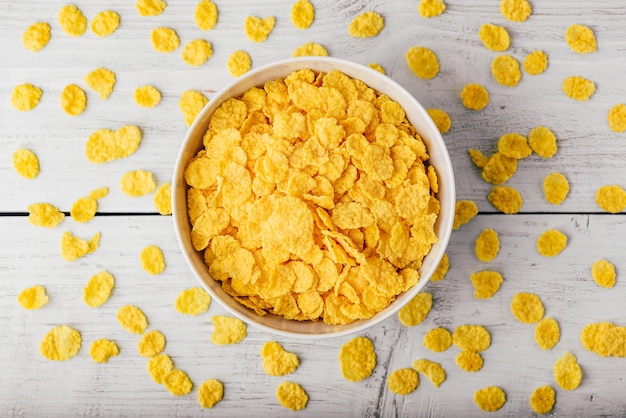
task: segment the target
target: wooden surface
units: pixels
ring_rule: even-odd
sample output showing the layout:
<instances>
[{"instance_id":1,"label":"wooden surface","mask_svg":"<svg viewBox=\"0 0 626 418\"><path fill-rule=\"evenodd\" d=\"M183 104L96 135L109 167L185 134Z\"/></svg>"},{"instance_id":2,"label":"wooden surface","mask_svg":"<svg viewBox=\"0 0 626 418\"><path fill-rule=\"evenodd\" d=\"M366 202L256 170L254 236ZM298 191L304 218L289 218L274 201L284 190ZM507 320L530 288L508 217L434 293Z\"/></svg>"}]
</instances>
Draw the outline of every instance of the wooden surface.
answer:
<instances>
[{"instance_id":1,"label":"wooden surface","mask_svg":"<svg viewBox=\"0 0 626 418\"><path fill-rule=\"evenodd\" d=\"M626 359L602 358L584 349L578 338L584 325L602 320L625 326L623 267L624 216L606 214L594 202L595 191L604 184L626 185L626 135L611 132L605 119L610 108L626 99L624 85L626 0L531 1L534 11L525 23L508 22L500 13L497 0L448 0L446 13L428 20L417 15L417 0L313 0L317 18L306 32L293 28L289 18L292 1L215 1L221 13L215 30L203 32L193 22L194 0L170 1L164 13L156 17L139 17L132 1L74 2L89 19L107 8L119 12L122 26L110 37L99 39L90 30L74 39L61 31L56 13L66 2L34 0L18 2L0 0L0 276L4 288L0 294L0 416L378 416L532 416L528 400L534 388L548 383L558 390L553 416L626 415L623 393ZM438 107L450 113L453 128L444 136L454 164L458 199L470 199L477 203L481 214L453 234L448 252L452 268L445 279L424 288L433 294L433 309L423 324L407 329L394 317L361 334L373 340L379 361L371 377L355 384L342 379L338 362L339 348L354 336L308 342L278 337L286 349L297 354L302 363L294 374L281 378L264 374L258 350L274 336L249 326L247 339L235 346L211 345L211 316L226 312L215 300L207 313L192 318L176 313L173 303L180 290L198 285L181 256L170 217L157 215L151 197L129 198L119 190L118 181L125 172L141 168L154 172L160 184L170 180L177 152L187 129L177 103L183 90L200 90L208 97L232 80L225 67L228 55L239 48L250 52L254 67L290 56L295 48L309 40L323 44L332 56L367 64L376 61L427 108ZM467 155L468 147L494 153L498 137L507 132L527 133L538 124L551 128L557 134L559 151L551 160L533 156L520 162L517 174L506 184L520 189L525 201L520 215L499 215L485 198L491 186L483 181ZM127 304L137 305L147 314L151 329L161 330L167 338L166 351L197 385L191 394L177 398L152 381L136 348L138 337L123 330L116 321L117 308ZM488 68L496 53L485 49L476 33L483 22L505 26L511 35L510 54L521 61L531 50L542 49L550 56L547 72L537 76L524 75L517 88L498 86ZM492 335L492 346L484 353L485 367L475 374L462 371L455 365L456 347L436 355L422 345L424 334L437 325L452 329L461 324L483 324ZM88 135L100 128L117 129L129 123L139 126L144 134L140 149L131 157L104 165L92 165L83 154ZM67 213L75 200L102 185L110 187L110 194L101 200L97 218L81 226L68 217L58 228L49 230L28 224L26 206L48 201ZM562 340L550 351L541 351L533 341L534 326L519 323L510 312L509 303L516 292L536 292L543 300L547 315L560 321ZM189 67L180 57L182 46L172 54L159 54L150 47L149 32L160 25L176 29L183 44L201 37L212 42L214 54L201 68ZM448 379L437 389L423 376L418 390L406 396L395 395L386 388L388 374L423 357L443 364ZM83 346L77 357L65 362L51 362L39 355L39 343L48 329L65 323L82 332ZM116 276L116 287L109 301L95 310L84 305L81 291L90 277L104 268ZM428 82L412 75L403 56L410 46L428 46L439 56L441 72ZM577 355L584 374L581 386L572 392L560 389L553 380L552 365L567 350ZM60 257L60 235L68 230L84 238L101 231L100 249L70 264ZM573 23L589 25L597 35L598 52L586 55L575 55L564 42L564 30ZM350 38L346 27L355 16L372 9L385 17L385 28L375 39ZM310 396L306 409L295 413L280 406L273 392L284 379L300 383ZM475 300L469 275L486 268L501 272L506 281L491 300ZM101 65L117 73L117 83L109 99L103 102L83 82L84 75ZM562 206L546 203L541 187L544 176L558 170L570 180L571 192ZM29 82L43 89L42 102L31 112L20 113L9 104L12 87ZM70 82L84 87L88 95L87 111L75 118L63 113L58 94ZM40 158L41 173L36 180L21 179L12 168L11 155L19 147L31 148ZM561 93L561 82L572 74L594 79L598 90L589 102L576 102ZM276 27L265 43L255 44L246 39L242 24L247 15L276 16ZM498 231L502 249L492 263L480 263L472 251L476 237L486 227ZM507 404L497 413L485 414L472 402L475 390L491 385L501 386L507 394ZM32 22L49 21L53 38L43 50L34 54L21 46L21 34ZM554 227L568 235L568 247L558 257L539 256L534 245L540 233ZM464 109L458 96L469 81L486 85L492 102L481 113ZM141 249L152 244L162 247L168 268L156 278L142 271L138 260ZM203 410L197 402L197 386L210 377L225 383L224 399L211 410ZM16 301L20 290L38 284L46 286L51 301L39 311L24 311ZM618 278L614 289L602 289L591 279L590 266L602 257L615 264ZM117 341L121 353L106 364L95 364L88 355L90 343L102 337ZM153 109L141 109L132 100L133 89L151 83L164 94L161 103Z\"/></svg>"}]
</instances>

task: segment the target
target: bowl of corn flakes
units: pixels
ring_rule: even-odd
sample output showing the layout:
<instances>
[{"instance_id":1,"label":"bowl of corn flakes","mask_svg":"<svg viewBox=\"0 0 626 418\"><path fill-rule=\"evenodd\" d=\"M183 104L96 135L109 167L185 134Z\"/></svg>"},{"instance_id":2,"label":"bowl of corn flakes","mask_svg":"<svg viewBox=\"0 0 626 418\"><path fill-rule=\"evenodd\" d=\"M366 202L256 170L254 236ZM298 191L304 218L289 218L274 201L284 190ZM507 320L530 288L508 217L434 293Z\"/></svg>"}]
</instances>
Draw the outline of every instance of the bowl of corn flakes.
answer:
<instances>
[{"instance_id":1,"label":"bowl of corn flakes","mask_svg":"<svg viewBox=\"0 0 626 418\"><path fill-rule=\"evenodd\" d=\"M326 57L301 57L272 63L248 72L214 95L189 128L178 155L173 179L172 206L176 235L187 263L204 288L233 315L264 330L286 336L316 337L338 336L361 331L398 312L422 290L442 259L451 233L455 207L454 175L446 146L436 126L419 102L397 83L377 71L349 61Z\"/></svg>"}]
</instances>

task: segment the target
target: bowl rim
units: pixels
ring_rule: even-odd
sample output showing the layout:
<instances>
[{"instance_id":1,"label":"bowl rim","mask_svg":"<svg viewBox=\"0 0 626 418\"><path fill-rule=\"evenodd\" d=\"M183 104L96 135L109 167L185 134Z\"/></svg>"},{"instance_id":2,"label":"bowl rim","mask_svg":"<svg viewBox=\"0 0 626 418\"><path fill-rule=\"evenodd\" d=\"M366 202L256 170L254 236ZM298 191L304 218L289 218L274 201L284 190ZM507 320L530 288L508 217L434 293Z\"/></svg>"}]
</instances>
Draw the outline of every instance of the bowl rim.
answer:
<instances>
[{"instance_id":1,"label":"bowl rim","mask_svg":"<svg viewBox=\"0 0 626 418\"><path fill-rule=\"evenodd\" d=\"M248 324L265 331L287 337L296 337L306 339L321 339L339 337L364 331L387 319L396 313L426 286L444 254L451 235L456 200L453 167L445 142L436 126L422 105L409 91L389 77L364 65L340 58L315 56L291 58L275 61L258 67L233 80L214 94L201 110L187 130L178 152L172 177L172 216L176 237L187 265L201 285L226 311ZM389 305L370 318L358 320L346 325L326 325L331 331L319 333L281 329L267 325L257 320L263 318L250 309L233 300L239 306L235 308L222 299L204 279L202 273L196 269L192 253L201 254L183 240L183 228L190 229L186 201L187 185L181 188L177 187L178 183L184 180L184 171L190 159L186 159L190 147L198 138L198 129L205 129L214 110L228 98L240 96L245 91L253 86L261 86L264 82L280 77L284 77L292 71L320 66L341 67L336 69L353 78L361 79L362 75L357 77L350 72L366 73L378 85L388 85L389 89L395 91L389 97L396 101L408 103L419 111L422 120L419 129L412 120L407 111L407 118L418 131L426 129L430 135L426 138L420 134L430 153L432 144L438 144L438 159L443 160L436 167L438 178L447 177L451 181L444 185L440 184L438 196L441 203L445 195L446 208L442 207L436 223L438 242L433 245L425 258L430 257L429 267L424 274L420 266L420 278L417 284L401 294ZM262 78L245 89L237 96L231 93L239 86L245 85L258 75L279 67L285 67L286 75ZM177 207L177 201L181 200L180 193L184 194L184 210ZM373 87L371 81L361 80L380 94L380 89ZM300 322L275 316L283 321L297 322L301 325L311 321ZM204 274L217 284L220 283L209 275L207 270ZM203 147L201 140L193 156ZM399 297L403 297L404 303L397 303ZM448 217L440 216L445 209ZM330 70L320 70L312 68L316 72ZM224 292L227 297L232 297Z\"/></svg>"}]
</instances>

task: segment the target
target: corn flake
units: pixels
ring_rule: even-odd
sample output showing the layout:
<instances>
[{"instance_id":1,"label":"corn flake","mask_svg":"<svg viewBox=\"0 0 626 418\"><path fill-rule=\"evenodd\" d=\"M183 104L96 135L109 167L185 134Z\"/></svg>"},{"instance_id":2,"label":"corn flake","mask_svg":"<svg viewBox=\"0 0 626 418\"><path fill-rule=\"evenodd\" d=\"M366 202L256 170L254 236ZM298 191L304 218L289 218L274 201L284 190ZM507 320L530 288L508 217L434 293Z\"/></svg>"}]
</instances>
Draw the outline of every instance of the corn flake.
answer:
<instances>
[{"instance_id":1,"label":"corn flake","mask_svg":"<svg viewBox=\"0 0 626 418\"><path fill-rule=\"evenodd\" d=\"M597 44L595 36L592 30L586 26L578 24L574 24L569 26L565 33L565 40L571 50L579 54L584 54L594 52L597 50Z\"/></svg>"},{"instance_id":2,"label":"corn flake","mask_svg":"<svg viewBox=\"0 0 626 418\"><path fill-rule=\"evenodd\" d=\"M365 38L377 36L384 27L384 21L381 15L375 12L368 11L359 15L353 19L348 28L349 34L353 37Z\"/></svg>"},{"instance_id":3,"label":"corn flake","mask_svg":"<svg viewBox=\"0 0 626 418\"><path fill-rule=\"evenodd\" d=\"M506 402L506 395L504 391L500 388L496 386L490 386L479 390L475 392L474 397L474 401L478 407L482 410L486 412L493 412L497 411L503 407Z\"/></svg>"},{"instance_id":4,"label":"corn flake","mask_svg":"<svg viewBox=\"0 0 626 418\"><path fill-rule=\"evenodd\" d=\"M444 279L448 271L449 267L449 256L445 252L436 269L432 275L429 281L436 282L440 281Z\"/></svg>"},{"instance_id":5,"label":"corn flake","mask_svg":"<svg viewBox=\"0 0 626 418\"><path fill-rule=\"evenodd\" d=\"M555 319L551 318L544 318L538 322L535 328L535 332L534 337L535 341L539 347L543 350L550 350L557 344L560 339L560 328L558 323Z\"/></svg>"},{"instance_id":6,"label":"corn flake","mask_svg":"<svg viewBox=\"0 0 626 418\"><path fill-rule=\"evenodd\" d=\"M398 317L401 323L405 326L414 326L420 324L426 318L432 307L432 295L427 292L419 292L414 298L398 311Z\"/></svg>"},{"instance_id":7,"label":"corn flake","mask_svg":"<svg viewBox=\"0 0 626 418\"><path fill-rule=\"evenodd\" d=\"M31 224L42 227L53 228L59 225L65 217L64 213L59 211L56 207L48 203L36 203L28 206L29 215L28 219Z\"/></svg>"},{"instance_id":8,"label":"corn flake","mask_svg":"<svg viewBox=\"0 0 626 418\"><path fill-rule=\"evenodd\" d=\"M143 334L148 325L148 321L145 315L138 307L131 305L127 305L120 308L117 313L117 319L121 326L129 332L136 334Z\"/></svg>"},{"instance_id":9,"label":"corn flake","mask_svg":"<svg viewBox=\"0 0 626 418\"><path fill-rule=\"evenodd\" d=\"M120 180L120 187L123 193L131 197L140 197L152 193L156 187L156 182L153 173L142 170L136 170L124 174Z\"/></svg>"},{"instance_id":10,"label":"corn flake","mask_svg":"<svg viewBox=\"0 0 626 418\"><path fill-rule=\"evenodd\" d=\"M340 348L339 360L342 374L345 379L350 381L357 382L362 380L370 376L376 364L376 354L371 340L366 337L355 337Z\"/></svg>"},{"instance_id":11,"label":"corn flake","mask_svg":"<svg viewBox=\"0 0 626 418\"><path fill-rule=\"evenodd\" d=\"M234 77L239 77L244 74L251 70L251 59L248 53L242 50L239 50L232 53L229 57L227 63L227 67L230 74Z\"/></svg>"},{"instance_id":12,"label":"corn flake","mask_svg":"<svg viewBox=\"0 0 626 418\"><path fill-rule=\"evenodd\" d=\"M505 186L494 186L488 195L489 202L498 210L506 214L514 214L519 212L523 204L523 199L519 191L511 187Z\"/></svg>"},{"instance_id":13,"label":"corn flake","mask_svg":"<svg viewBox=\"0 0 626 418\"><path fill-rule=\"evenodd\" d=\"M148 371L150 375L155 382L159 384L163 384L163 380L165 375L174 370L174 365L169 355L165 354L160 354L153 357L148 361L147 366Z\"/></svg>"},{"instance_id":14,"label":"corn flake","mask_svg":"<svg viewBox=\"0 0 626 418\"><path fill-rule=\"evenodd\" d=\"M292 57L315 56L327 56L329 55L326 49L323 45L316 43L312 42L308 42L295 49L292 53Z\"/></svg>"},{"instance_id":15,"label":"corn flake","mask_svg":"<svg viewBox=\"0 0 626 418\"><path fill-rule=\"evenodd\" d=\"M100 339L93 341L90 347L90 356L95 363L107 363L110 358L114 357L119 355L119 348L117 344L113 341L106 339Z\"/></svg>"},{"instance_id":16,"label":"corn flake","mask_svg":"<svg viewBox=\"0 0 626 418\"><path fill-rule=\"evenodd\" d=\"M585 349L589 350L602 357L614 356L621 358L626 357L626 346L623 344L626 337L626 327L617 326L609 322L591 323L584 327L580 335L580 339L582 344Z\"/></svg>"},{"instance_id":17,"label":"corn flake","mask_svg":"<svg viewBox=\"0 0 626 418\"><path fill-rule=\"evenodd\" d=\"M308 0L298 0L293 4L291 12L291 19L292 23L296 28L304 30L309 28L313 22L315 17L315 9L312 3Z\"/></svg>"},{"instance_id":18,"label":"corn flake","mask_svg":"<svg viewBox=\"0 0 626 418\"><path fill-rule=\"evenodd\" d=\"M452 335L454 345L461 350L464 351L478 352L486 350L491 345L491 338L489 333L483 326L477 325L461 325L456 328Z\"/></svg>"},{"instance_id":19,"label":"corn flake","mask_svg":"<svg viewBox=\"0 0 626 418\"><path fill-rule=\"evenodd\" d=\"M425 18L435 17L443 13L446 9L446 5L443 0L420 0L418 7L418 11L421 16Z\"/></svg>"},{"instance_id":20,"label":"corn flake","mask_svg":"<svg viewBox=\"0 0 626 418\"><path fill-rule=\"evenodd\" d=\"M165 261L162 252L160 248L154 245L150 245L143 249L140 255L140 262L143 269L150 274L157 275L163 272L165 268Z\"/></svg>"},{"instance_id":21,"label":"corn flake","mask_svg":"<svg viewBox=\"0 0 626 418\"><path fill-rule=\"evenodd\" d=\"M85 91L75 84L69 84L61 91L60 98L61 106L66 113L71 116L77 116L83 113L86 107L87 99Z\"/></svg>"},{"instance_id":22,"label":"corn flake","mask_svg":"<svg viewBox=\"0 0 626 418\"><path fill-rule=\"evenodd\" d=\"M82 197L74 202L70 211L71 216L76 222L83 223L90 221L95 215L97 211L98 205L97 200L89 197Z\"/></svg>"},{"instance_id":23,"label":"corn flake","mask_svg":"<svg viewBox=\"0 0 626 418\"><path fill-rule=\"evenodd\" d=\"M528 139L529 145L534 152L543 158L551 158L555 154L557 150L556 137L550 129L542 126L537 126L531 130Z\"/></svg>"},{"instance_id":24,"label":"corn flake","mask_svg":"<svg viewBox=\"0 0 626 418\"><path fill-rule=\"evenodd\" d=\"M217 315L210 318L214 326L214 331L211 336L211 340L214 344L223 345L235 344L241 342L247 335L245 323L238 318Z\"/></svg>"},{"instance_id":25,"label":"corn flake","mask_svg":"<svg viewBox=\"0 0 626 418\"><path fill-rule=\"evenodd\" d=\"M183 114L186 125L190 126L204 106L208 103L208 99L201 93L197 91L193 90L188 90L183 92L179 100L179 108Z\"/></svg>"},{"instance_id":26,"label":"corn flake","mask_svg":"<svg viewBox=\"0 0 626 418\"><path fill-rule=\"evenodd\" d=\"M424 359L420 359L413 362L412 366L417 372L422 373L427 376L430 381L436 388L440 386L446 379L446 373L440 364Z\"/></svg>"},{"instance_id":27,"label":"corn flake","mask_svg":"<svg viewBox=\"0 0 626 418\"><path fill-rule=\"evenodd\" d=\"M536 50L528 54L527 54L523 62L523 67L526 73L530 75L538 75L544 72L548 65L548 56L544 51Z\"/></svg>"},{"instance_id":28,"label":"corn flake","mask_svg":"<svg viewBox=\"0 0 626 418\"><path fill-rule=\"evenodd\" d=\"M19 304L25 309L34 310L38 309L47 304L49 299L44 286L38 285L22 290L19 295L17 299Z\"/></svg>"},{"instance_id":29,"label":"corn flake","mask_svg":"<svg viewBox=\"0 0 626 418\"><path fill-rule=\"evenodd\" d=\"M136 0L136 8L140 16L156 16L160 15L164 11L167 6L166 2L162 0Z\"/></svg>"},{"instance_id":30,"label":"corn flake","mask_svg":"<svg viewBox=\"0 0 626 418\"><path fill-rule=\"evenodd\" d=\"M553 366L555 381L563 390L574 390L580 385L582 378L582 371L575 356L571 352L566 352L555 362Z\"/></svg>"},{"instance_id":31,"label":"corn flake","mask_svg":"<svg viewBox=\"0 0 626 418\"><path fill-rule=\"evenodd\" d=\"M120 18L119 14L112 10L108 10L97 13L92 20L91 27L92 32L99 37L104 37L109 36L115 32L120 24Z\"/></svg>"},{"instance_id":32,"label":"corn flake","mask_svg":"<svg viewBox=\"0 0 626 418\"><path fill-rule=\"evenodd\" d=\"M618 213L626 209L626 190L617 185L607 185L600 187L596 193L595 200L599 207L610 213Z\"/></svg>"},{"instance_id":33,"label":"corn flake","mask_svg":"<svg viewBox=\"0 0 626 418\"><path fill-rule=\"evenodd\" d=\"M87 27L87 19L77 7L73 5L68 5L60 8L58 15L58 20L62 29L67 35L74 36L81 36L85 31Z\"/></svg>"},{"instance_id":34,"label":"corn flake","mask_svg":"<svg viewBox=\"0 0 626 418\"><path fill-rule=\"evenodd\" d=\"M475 253L477 257L480 261L486 262L490 262L496 257L498 253L500 248L500 244L499 237L496 231L492 229L484 229L477 238L475 244Z\"/></svg>"},{"instance_id":35,"label":"corn flake","mask_svg":"<svg viewBox=\"0 0 626 418\"><path fill-rule=\"evenodd\" d=\"M464 105L467 109L479 111L486 107L489 102L489 94L486 88L480 84L474 83L470 83L465 85L460 94L461 99Z\"/></svg>"},{"instance_id":36,"label":"corn flake","mask_svg":"<svg viewBox=\"0 0 626 418\"><path fill-rule=\"evenodd\" d=\"M106 100L112 92L116 81L116 77L115 73L105 68L100 67L86 75L84 78L85 83L94 91L99 94L101 100Z\"/></svg>"},{"instance_id":37,"label":"corn flake","mask_svg":"<svg viewBox=\"0 0 626 418\"><path fill-rule=\"evenodd\" d=\"M291 382L283 382L276 388L276 396L280 404L284 407L293 410L301 410L305 408L308 402L308 396L304 389L299 384Z\"/></svg>"},{"instance_id":38,"label":"corn flake","mask_svg":"<svg viewBox=\"0 0 626 418\"><path fill-rule=\"evenodd\" d=\"M368 64L368 67L377 71L381 73L381 74L385 74L386 73L384 68L378 63L372 63ZM431 117L432 119L432 114Z\"/></svg>"},{"instance_id":39,"label":"corn flake","mask_svg":"<svg viewBox=\"0 0 626 418\"><path fill-rule=\"evenodd\" d=\"M500 85L512 87L516 86L519 82L522 75L518 61L510 55L505 54L497 57L492 61L491 67L491 71L494 78Z\"/></svg>"},{"instance_id":40,"label":"corn flake","mask_svg":"<svg viewBox=\"0 0 626 418\"><path fill-rule=\"evenodd\" d=\"M530 324L538 322L544 317L544 307L542 301L536 294L530 293L516 293L511 302L511 310L516 319L523 323Z\"/></svg>"},{"instance_id":41,"label":"corn flake","mask_svg":"<svg viewBox=\"0 0 626 418\"><path fill-rule=\"evenodd\" d=\"M42 90L32 84L26 83L14 87L11 94L11 104L15 109L23 112L30 111L36 107L39 103L42 95Z\"/></svg>"},{"instance_id":42,"label":"corn flake","mask_svg":"<svg viewBox=\"0 0 626 418\"><path fill-rule=\"evenodd\" d=\"M170 53L177 49L180 45L180 40L175 30L171 28L163 27L159 27L152 30L151 35L151 42L153 47L155 51L162 53Z\"/></svg>"},{"instance_id":43,"label":"corn flake","mask_svg":"<svg viewBox=\"0 0 626 418\"><path fill-rule=\"evenodd\" d=\"M621 103L612 107L609 112L607 116L608 121L610 129L614 132L622 132L626 131L626 104Z\"/></svg>"},{"instance_id":44,"label":"corn flake","mask_svg":"<svg viewBox=\"0 0 626 418\"><path fill-rule=\"evenodd\" d=\"M580 101L587 101L595 92L595 83L590 80L580 76L572 76L565 79L562 84L562 89L565 94L569 97L575 100Z\"/></svg>"},{"instance_id":45,"label":"corn flake","mask_svg":"<svg viewBox=\"0 0 626 418\"><path fill-rule=\"evenodd\" d=\"M217 7L213 1L209 0L200 0L196 6L194 13L194 17L196 24L200 29L205 31L212 30L216 25L218 18L218 11Z\"/></svg>"},{"instance_id":46,"label":"corn flake","mask_svg":"<svg viewBox=\"0 0 626 418\"><path fill-rule=\"evenodd\" d=\"M542 255L546 257L551 257L555 256L559 254L564 250L567 245L567 236L561 232L555 229L551 229L543 232L539 237L536 245L538 252Z\"/></svg>"},{"instance_id":47,"label":"corn flake","mask_svg":"<svg viewBox=\"0 0 626 418\"><path fill-rule=\"evenodd\" d=\"M200 405L204 408L211 408L217 404L218 402L222 400L224 391L223 384L219 380L215 379L208 379L201 384L198 389L198 401Z\"/></svg>"},{"instance_id":48,"label":"corn flake","mask_svg":"<svg viewBox=\"0 0 626 418\"><path fill-rule=\"evenodd\" d=\"M440 327L434 328L427 332L424 338L424 346L430 350L437 353L445 351L451 347L452 343L452 335L447 329Z\"/></svg>"},{"instance_id":49,"label":"corn flake","mask_svg":"<svg viewBox=\"0 0 626 418\"><path fill-rule=\"evenodd\" d=\"M187 394L191 392L193 388L193 384L188 375L183 371L178 369L174 369L164 375L162 383L167 390L172 394L176 396L182 396Z\"/></svg>"},{"instance_id":50,"label":"corn flake","mask_svg":"<svg viewBox=\"0 0 626 418\"><path fill-rule=\"evenodd\" d=\"M607 288L611 288L615 285L616 281L616 277L615 266L606 260L596 260L592 266L591 271L592 276L595 282L600 286Z\"/></svg>"},{"instance_id":51,"label":"corn flake","mask_svg":"<svg viewBox=\"0 0 626 418\"><path fill-rule=\"evenodd\" d=\"M61 256L67 261L71 262L85 255L94 251L98 246L100 234L98 233L95 234L90 241L87 241L74 236L71 232L67 231L62 235L61 244Z\"/></svg>"},{"instance_id":52,"label":"corn flake","mask_svg":"<svg viewBox=\"0 0 626 418\"><path fill-rule=\"evenodd\" d=\"M498 291L501 285L504 280L501 274L495 271L485 270L477 273L473 273L470 277L472 284L475 290L474 295L475 298L486 299L493 297Z\"/></svg>"},{"instance_id":53,"label":"corn flake","mask_svg":"<svg viewBox=\"0 0 626 418\"><path fill-rule=\"evenodd\" d=\"M175 302L175 307L177 311L183 314L195 316L205 312L209 307L211 300L210 294L200 287L195 287L183 290L179 293Z\"/></svg>"},{"instance_id":54,"label":"corn flake","mask_svg":"<svg viewBox=\"0 0 626 418\"><path fill-rule=\"evenodd\" d=\"M472 351L460 351L455 358L455 362L460 369L467 372L477 372L482 368L484 363L482 357L479 353Z\"/></svg>"},{"instance_id":55,"label":"corn flake","mask_svg":"<svg viewBox=\"0 0 626 418\"><path fill-rule=\"evenodd\" d=\"M87 158L91 163L98 164L104 163L127 157L131 155L137 150L142 139L142 133L138 127L133 125L127 125L116 131L108 129L100 129L91 134L86 143L85 147L85 151Z\"/></svg>"},{"instance_id":56,"label":"corn flake","mask_svg":"<svg viewBox=\"0 0 626 418\"><path fill-rule=\"evenodd\" d=\"M501 0L500 9L501 12L504 17L509 20L519 22L525 22L532 12L532 8L527 0Z\"/></svg>"},{"instance_id":57,"label":"corn flake","mask_svg":"<svg viewBox=\"0 0 626 418\"><path fill-rule=\"evenodd\" d=\"M154 87L150 85L146 85L136 89L133 94L133 98L136 104L142 107L151 108L155 106L160 102L161 98L161 94L159 90Z\"/></svg>"},{"instance_id":58,"label":"corn flake","mask_svg":"<svg viewBox=\"0 0 626 418\"><path fill-rule=\"evenodd\" d=\"M421 78L428 79L434 78L439 73L439 60L435 53L427 47L419 47L412 47L406 52L405 57L407 64L414 74Z\"/></svg>"},{"instance_id":59,"label":"corn flake","mask_svg":"<svg viewBox=\"0 0 626 418\"><path fill-rule=\"evenodd\" d=\"M474 149L468 149L468 153L474 165L479 168L484 168L487 163L489 162L490 158L482 153L480 150Z\"/></svg>"},{"instance_id":60,"label":"corn flake","mask_svg":"<svg viewBox=\"0 0 626 418\"><path fill-rule=\"evenodd\" d=\"M478 210L477 206L473 201L467 200L461 200L456 202L455 211L455 215L453 223L453 230L457 230L459 228L463 225L469 222L472 218L478 214Z\"/></svg>"},{"instance_id":61,"label":"corn flake","mask_svg":"<svg viewBox=\"0 0 626 418\"><path fill-rule=\"evenodd\" d=\"M91 277L83 291L83 298L85 303L89 306L93 308L97 307L105 303L108 299L115 285L115 279L111 274L104 270Z\"/></svg>"},{"instance_id":62,"label":"corn flake","mask_svg":"<svg viewBox=\"0 0 626 418\"><path fill-rule=\"evenodd\" d=\"M528 157L532 154L532 150L528 144L527 138L520 134L516 133L508 133L502 136L501 136L498 142L498 152L510 158L521 159Z\"/></svg>"},{"instance_id":63,"label":"corn flake","mask_svg":"<svg viewBox=\"0 0 626 418\"><path fill-rule=\"evenodd\" d=\"M263 359L262 364L264 371L271 376L281 376L295 372L299 365L299 360L296 354L285 351L281 345L273 341L270 341L265 344L261 351Z\"/></svg>"},{"instance_id":64,"label":"corn flake","mask_svg":"<svg viewBox=\"0 0 626 418\"><path fill-rule=\"evenodd\" d=\"M275 17L271 16L266 18L262 18L254 16L249 16L245 18L244 26L244 30L247 38L252 41L258 43L265 41L274 28L275 22Z\"/></svg>"},{"instance_id":65,"label":"corn flake","mask_svg":"<svg viewBox=\"0 0 626 418\"><path fill-rule=\"evenodd\" d=\"M40 344L40 354L47 359L55 361L62 361L67 360L75 356L80 351L82 340L81 335L77 330L65 325L61 325L53 328L45 335Z\"/></svg>"},{"instance_id":66,"label":"corn flake","mask_svg":"<svg viewBox=\"0 0 626 418\"><path fill-rule=\"evenodd\" d=\"M391 391L399 395L407 395L414 391L419 385L419 377L416 371L411 368L404 368L393 371L388 377L387 386Z\"/></svg>"},{"instance_id":67,"label":"corn flake","mask_svg":"<svg viewBox=\"0 0 626 418\"><path fill-rule=\"evenodd\" d=\"M556 393L554 389L549 385L545 385L537 388L534 390L530 398L530 403L531 407L535 413L540 414L547 414L551 412L553 408L555 401Z\"/></svg>"},{"instance_id":68,"label":"corn flake","mask_svg":"<svg viewBox=\"0 0 626 418\"><path fill-rule=\"evenodd\" d=\"M28 27L22 34L22 42L24 47L32 52L36 52L40 50L46 46L49 41L51 37L50 32L50 25L46 22L36 22Z\"/></svg>"},{"instance_id":69,"label":"corn flake","mask_svg":"<svg viewBox=\"0 0 626 418\"><path fill-rule=\"evenodd\" d=\"M153 200L156 210L162 215L169 215L172 213L171 198L171 183L167 182L159 186L156 191Z\"/></svg>"},{"instance_id":70,"label":"corn flake","mask_svg":"<svg viewBox=\"0 0 626 418\"><path fill-rule=\"evenodd\" d=\"M143 357L151 358L160 354L164 350L166 341L164 336L161 332L156 330L152 330L144 334L138 343L137 347L139 354Z\"/></svg>"},{"instance_id":71,"label":"corn flake","mask_svg":"<svg viewBox=\"0 0 626 418\"><path fill-rule=\"evenodd\" d=\"M97 200L101 199L107 196L109 191L108 187L103 187L92 190L88 195L88 197Z\"/></svg>"},{"instance_id":72,"label":"corn flake","mask_svg":"<svg viewBox=\"0 0 626 418\"><path fill-rule=\"evenodd\" d=\"M184 62L192 66L199 66L203 64L211 57L213 53L211 44L207 41L203 39L196 39L186 44L182 52L182 57Z\"/></svg>"},{"instance_id":73,"label":"corn flake","mask_svg":"<svg viewBox=\"0 0 626 418\"><path fill-rule=\"evenodd\" d=\"M448 132L451 126L451 121L449 115L444 111L440 109L428 109L427 111L429 115L435 124L441 134L444 134Z\"/></svg>"},{"instance_id":74,"label":"corn flake","mask_svg":"<svg viewBox=\"0 0 626 418\"><path fill-rule=\"evenodd\" d=\"M487 49L494 51L505 51L509 48L510 42L510 38L507 30L503 27L491 24L482 24L479 30L479 37Z\"/></svg>"}]
</instances>

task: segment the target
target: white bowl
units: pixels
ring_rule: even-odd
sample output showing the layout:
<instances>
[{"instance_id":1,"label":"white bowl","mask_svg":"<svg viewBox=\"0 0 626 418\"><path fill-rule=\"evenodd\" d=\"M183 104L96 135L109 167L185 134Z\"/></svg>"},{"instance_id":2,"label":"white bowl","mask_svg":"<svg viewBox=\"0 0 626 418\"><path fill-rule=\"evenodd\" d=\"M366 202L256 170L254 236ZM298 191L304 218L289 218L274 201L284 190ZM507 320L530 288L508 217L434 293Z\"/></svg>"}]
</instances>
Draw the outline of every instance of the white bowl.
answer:
<instances>
[{"instance_id":1,"label":"white bowl","mask_svg":"<svg viewBox=\"0 0 626 418\"><path fill-rule=\"evenodd\" d=\"M205 289L233 315L248 323L270 332L284 336L295 336L305 338L335 337L362 331L392 316L422 290L435 270L445 251L451 233L455 208L455 184L452 166L444 141L434 123L420 103L401 86L388 77L365 66L344 60L327 57L303 57L280 61L257 68L238 78L212 97L199 114L189 129L181 147L174 169L172 201L175 231L184 256L192 271ZM429 163L434 166L438 175L439 187L438 197L441 207L435 230L439 240L424 259L420 270L420 280L416 285L396 298L390 305L369 319L356 321L345 325L329 325L322 322L288 320L282 317L269 314L261 316L237 302L221 288L221 284L210 276L202 254L194 249L191 242L191 225L187 214L186 193L188 187L184 179L184 171L189 162L203 146L202 140L212 114L226 99L239 97L250 88L263 86L266 81L287 77L291 72L308 67L316 72L327 72L331 70L338 70L353 78L359 79L378 92L385 94L403 106L407 118L426 144L430 157Z\"/></svg>"}]
</instances>

